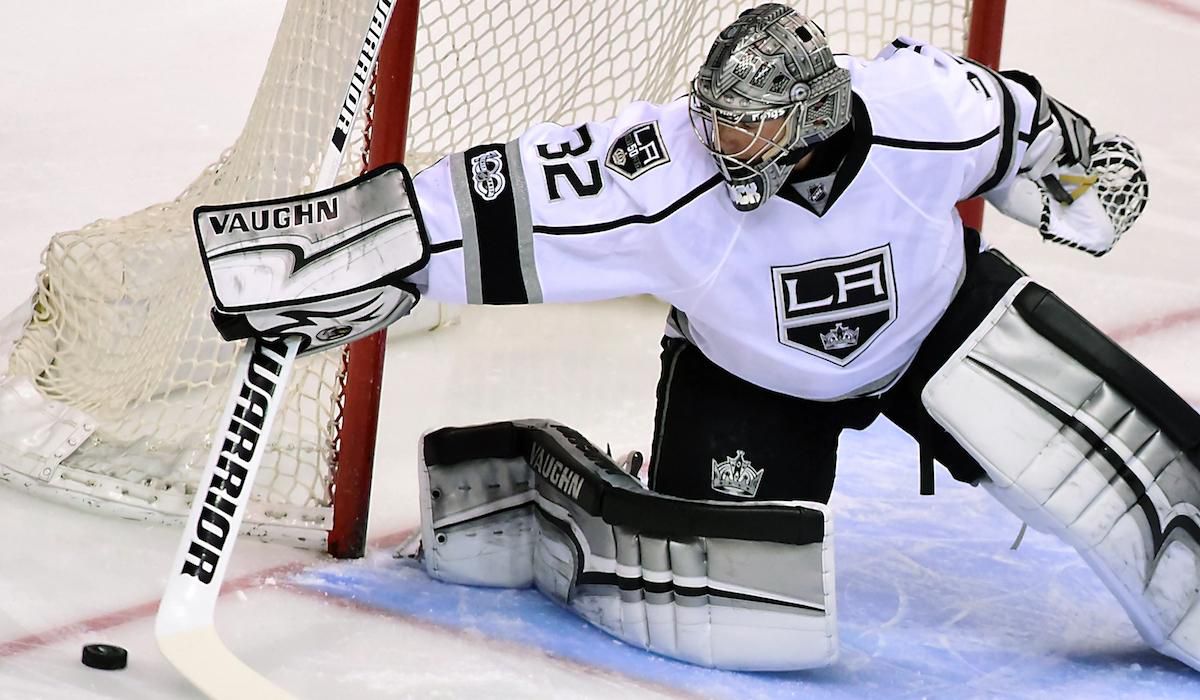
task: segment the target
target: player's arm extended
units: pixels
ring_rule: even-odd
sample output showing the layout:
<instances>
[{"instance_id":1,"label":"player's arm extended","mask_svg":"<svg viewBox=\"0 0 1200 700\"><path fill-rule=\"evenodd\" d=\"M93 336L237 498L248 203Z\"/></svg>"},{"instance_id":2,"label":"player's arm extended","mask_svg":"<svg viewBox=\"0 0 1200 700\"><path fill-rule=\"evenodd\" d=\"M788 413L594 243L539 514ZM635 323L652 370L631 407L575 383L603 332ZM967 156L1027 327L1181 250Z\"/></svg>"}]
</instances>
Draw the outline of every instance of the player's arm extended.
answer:
<instances>
[{"instance_id":1,"label":"player's arm extended","mask_svg":"<svg viewBox=\"0 0 1200 700\"><path fill-rule=\"evenodd\" d=\"M213 319L225 339L301 335L303 353L351 341L400 319L424 295L443 301L485 304L521 304L548 301L585 301L683 289L708 272L691 251L719 249L704 237L729 236L727 228L708 226L692 202L721 183L710 163L669 174L671 139L692 138L684 109L671 114L661 107L635 102L613 121L563 127L544 123L508 143L481 145L447 157L413 179L401 165L391 165L325 191L268 201L200 207L195 214L196 229L214 301ZM678 246L680 236L693 246Z\"/></svg>"},{"instance_id":2,"label":"player's arm extended","mask_svg":"<svg viewBox=\"0 0 1200 700\"><path fill-rule=\"evenodd\" d=\"M432 254L429 265L411 278L424 295L441 301L476 304L515 304L590 301L642 294L662 295L695 284L707 272L704 261L691 261L692 250L706 250L704 236L728 236L728 232L703 226L698 198L720 186L719 177L698 148L684 148L695 142L684 106L632 103L611 120L565 125L546 123L532 127L511 141L478 145L450 155L415 176L415 190L429 233Z\"/></svg>"},{"instance_id":3,"label":"player's arm extended","mask_svg":"<svg viewBox=\"0 0 1200 700\"><path fill-rule=\"evenodd\" d=\"M985 86L988 78L1011 97L1011 106L1005 103L1000 132L1016 127L1016 169L982 195L1003 213L1038 230L1045 239L1077 248L1096 256L1107 253L1140 216L1148 200L1148 182L1139 151L1131 139L1115 134L1097 135L1088 119L1048 94L1035 77L1018 71L993 72L973 64L971 68Z\"/></svg>"}]
</instances>

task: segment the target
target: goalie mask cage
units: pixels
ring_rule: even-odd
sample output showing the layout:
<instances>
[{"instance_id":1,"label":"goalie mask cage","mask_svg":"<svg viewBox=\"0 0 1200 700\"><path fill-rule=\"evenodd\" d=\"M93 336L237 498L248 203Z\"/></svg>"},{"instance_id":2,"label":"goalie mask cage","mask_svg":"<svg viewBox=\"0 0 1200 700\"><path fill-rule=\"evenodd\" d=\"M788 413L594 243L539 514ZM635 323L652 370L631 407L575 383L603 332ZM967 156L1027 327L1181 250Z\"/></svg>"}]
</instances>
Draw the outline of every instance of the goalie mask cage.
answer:
<instances>
[{"instance_id":1,"label":"goalie mask cage","mask_svg":"<svg viewBox=\"0 0 1200 700\"><path fill-rule=\"evenodd\" d=\"M34 296L7 319L8 358L0 356L0 480L35 494L126 517L181 523L186 518L227 391L238 345L221 341L207 320L210 300L190 226L195 205L271 198L310 190L376 0L289 0L245 129L231 148L172 201L54 236L44 253ZM733 20L746 2L691 0L589 2L585 0L514 0L478 10L472 3L398 0L366 106L338 181L403 156L414 172L441 156L474 144L509 139L531 123L605 118L631 99L666 101L680 95L719 29ZM384 349L383 333L352 346L299 360L269 444L243 529L252 536L327 549L340 558L363 553ZM999 53L1004 0L854 0L807 3L805 9L827 30L834 50L870 56L896 35L909 35L996 65Z\"/></svg>"}]
</instances>

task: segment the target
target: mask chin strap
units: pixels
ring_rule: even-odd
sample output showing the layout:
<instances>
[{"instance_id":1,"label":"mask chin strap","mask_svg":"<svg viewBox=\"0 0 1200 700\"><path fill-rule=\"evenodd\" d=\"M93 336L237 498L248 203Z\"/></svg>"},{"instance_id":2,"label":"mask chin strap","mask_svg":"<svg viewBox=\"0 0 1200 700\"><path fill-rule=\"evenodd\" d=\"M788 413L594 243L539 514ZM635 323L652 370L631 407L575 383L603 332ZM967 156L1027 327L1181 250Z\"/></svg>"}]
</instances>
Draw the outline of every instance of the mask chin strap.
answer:
<instances>
[{"instance_id":1,"label":"mask chin strap","mask_svg":"<svg viewBox=\"0 0 1200 700\"><path fill-rule=\"evenodd\" d=\"M789 165L794 166L804 157L815 150L819 144L794 149L779 158L779 162L784 165Z\"/></svg>"}]
</instances>

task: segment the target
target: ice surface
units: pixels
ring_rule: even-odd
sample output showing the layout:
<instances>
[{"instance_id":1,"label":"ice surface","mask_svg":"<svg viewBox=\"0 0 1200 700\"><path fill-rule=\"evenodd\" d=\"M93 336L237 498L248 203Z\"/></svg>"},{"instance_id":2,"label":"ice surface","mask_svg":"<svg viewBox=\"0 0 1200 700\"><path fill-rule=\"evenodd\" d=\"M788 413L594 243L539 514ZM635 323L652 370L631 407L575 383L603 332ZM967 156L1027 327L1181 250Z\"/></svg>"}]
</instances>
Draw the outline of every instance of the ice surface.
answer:
<instances>
[{"instance_id":1,"label":"ice surface","mask_svg":"<svg viewBox=\"0 0 1200 700\"><path fill-rule=\"evenodd\" d=\"M1015 552L1008 547L1020 524L978 490L941 478L936 498L916 496L915 447L886 423L845 436L834 505L842 659L830 669L801 674L735 675L690 667L624 647L528 592L487 591L434 584L390 555L390 546L417 524L414 465L416 437L430 427L529 416L554 418L619 451L647 446L663 309L642 299L585 307L468 310L461 325L390 348L372 515L373 554L364 563L335 564L317 555L248 541L240 542L217 618L220 632L237 655L300 697L923 697L1200 698L1200 675L1145 648L1118 606L1074 553L1046 536L1031 532ZM282 6L281 0L93 3L71 0L54 3L14 3L0 23L0 222L5 264L0 265L0 312L29 294L40 251L51 233L172 197L235 138L250 103ZM1192 0L1010 0L1004 64L1038 74L1050 91L1106 129L1124 130L1142 146L1151 172L1152 202L1143 220L1109 256L1099 260L1040 242L1034 233L989 215L986 236L1126 345L1194 403L1200 402L1200 378L1191 368L1200 331L1199 236L1193 225L1200 146L1194 136L1198 103L1189 76L1200 31L1200 4ZM178 538L171 529L79 513L0 487L0 524L8 535L0 559L0 698L151 698L196 696L153 647L152 618ZM79 664L83 643L117 643L131 651L129 669L109 674Z\"/></svg>"},{"instance_id":2,"label":"ice surface","mask_svg":"<svg viewBox=\"0 0 1200 700\"><path fill-rule=\"evenodd\" d=\"M942 478L936 500L913 496L915 473L902 463L914 450L906 434L882 423L864 434L851 434L842 442L846 455L853 455L853 466L843 471L833 500L842 657L834 667L814 671L764 674L721 672L658 657L616 641L531 590L512 591L448 585L432 581L415 564L380 552L365 562L311 567L289 579L292 585L353 601L357 608L531 647L547 654L708 697L730 698L995 697L1033 698L1138 696L1151 689L1156 697L1183 698L1200 696L1200 675L1146 648L1115 601L1071 549L1047 536L1031 531L1015 552L1009 548L1020 524L982 491Z\"/></svg>"}]
</instances>

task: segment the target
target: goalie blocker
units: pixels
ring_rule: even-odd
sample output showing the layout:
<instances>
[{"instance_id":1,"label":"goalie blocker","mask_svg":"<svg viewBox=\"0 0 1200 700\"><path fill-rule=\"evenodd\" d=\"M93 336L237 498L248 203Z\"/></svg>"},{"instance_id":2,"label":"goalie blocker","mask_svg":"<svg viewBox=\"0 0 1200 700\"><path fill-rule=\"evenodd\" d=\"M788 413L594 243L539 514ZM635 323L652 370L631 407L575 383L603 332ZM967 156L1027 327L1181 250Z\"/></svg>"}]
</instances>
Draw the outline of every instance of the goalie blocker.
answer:
<instances>
[{"instance_id":1,"label":"goalie blocker","mask_svg":"<svg viewBox=\"0 0 1200 700\"><path fill-rule=\"evenodd\" d=\"M550 421L517 421L462 428L444 428L423 436L421 445L422 561L429 576L452 583L510 587L534 586L591 623L629 643L663 655L706 666L740 670L789 670L826 666L837 658L832 545L829 511L824 504L799 502L732 503L684 500L650 492L575 431Z\"/></svg>"},{"instance_id":2,"label":"goalie blocker","mask_svg":"<svg viewBox=\"0 0 1200 700\"><path fill-rule=\"evenodd\" d=\"M966 449L987 475L980 481L1000 502L1034 528L1056 535L1073 546L1119 600L1145 640L1157 650L1200 670L1200 476L1200 416L1158 378L1046 289L1031 281L998 254L980 254L978 268L1002 294L990 312L925 385L920 398L934 420Z\"/></svg>"}]
</instances>

